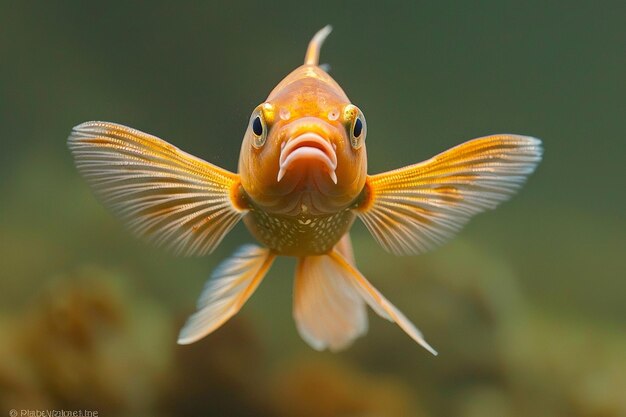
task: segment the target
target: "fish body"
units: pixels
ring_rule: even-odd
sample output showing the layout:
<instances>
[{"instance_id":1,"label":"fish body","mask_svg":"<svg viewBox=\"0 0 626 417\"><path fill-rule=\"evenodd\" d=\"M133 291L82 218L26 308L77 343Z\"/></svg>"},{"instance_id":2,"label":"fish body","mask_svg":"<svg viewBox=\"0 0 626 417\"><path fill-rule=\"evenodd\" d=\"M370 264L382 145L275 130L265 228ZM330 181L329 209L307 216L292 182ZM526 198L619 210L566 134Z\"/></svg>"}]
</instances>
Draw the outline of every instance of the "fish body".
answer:
<instances>
[{"instance_id":1,"label":"fish body","mask_svg":"<svg viewBox=\"0 0 626 417\"><path fill-rule=\"evenodd\" d=\"M257 138L252 129L253 119L243 141L239 162L239 171L248 211L243 221L256 239L279 255L294 256L318 255L329 252L349 229L356 216L351 209L364 186L367 166L365 146L357 151L346 149L349 134L346 125L351 123L352 114L343 114L343 109L351 103L337 83L316 64L304 64L281 81L251 118L261 116L267 132L266 144L258 148L251 144ZM302 146L296 145L289 155L293 157L300 150L321 151L328 154L330 167L304 155L296 161L281 169L281 159L288 158L285 151L297 141L302 141Z\"/></svg>"},{"instance_id":2,"label":"fish body","mask_svg":"<svg viewBox=\"0 0 626 417\"><path fill-rule=\"evenodd\" d=\"M293 313L300 336L315 349L341 350L368 330L367 305L380 316L398 324L411 338L436 355L417 328L358 271L348 231L358 217L385 250L398 255L419 254L451 238L474 214L493 208L513 194L533 171L541 158L542 148L539 139L517 135L495 135L471 140L418 164L375 175L367 175L366 122L362 111L352 103L337 82L318 64L321 45L330 32L328 25L313 37L306 52L304 64L285 77L253 111L243 140L236 174L195 157L158 138L124 126L106 122L87 122L75 127L67 141L79 169L101 200L123 219L133 232L185 255L209 254L241 219L261 246L244 245L214 271L198 301L198 311L189 318L179 337L178 343L189 344L211 333L238 312L263 279L277 256L297 256Z\"/></svg>"},{"instance_id":3,"label":"fish body","mask_svg":"<svg viewBox=\"0 0 626 417\"><path fill-rule=\"evenodd\" d=\"M362 124L365 120L358 108L352 104L338 83L318 65L319 49L330 28L325 28L317 34L311 42L304 63L284 78L271 92L268 97L254 112L242 144L238 169L249 210L243 221L256 238L278 255L296 256L319 255L329 252L350 228L356 216L353 211L358 197L363 190L367 174L367 160L364 139L367 132L361 131L358 146L349 146L352 124L359 116ZM261 117L265 142L263 146L253 146L258 136L253 132L255 117Z\"/></svg>"}]
</instances>

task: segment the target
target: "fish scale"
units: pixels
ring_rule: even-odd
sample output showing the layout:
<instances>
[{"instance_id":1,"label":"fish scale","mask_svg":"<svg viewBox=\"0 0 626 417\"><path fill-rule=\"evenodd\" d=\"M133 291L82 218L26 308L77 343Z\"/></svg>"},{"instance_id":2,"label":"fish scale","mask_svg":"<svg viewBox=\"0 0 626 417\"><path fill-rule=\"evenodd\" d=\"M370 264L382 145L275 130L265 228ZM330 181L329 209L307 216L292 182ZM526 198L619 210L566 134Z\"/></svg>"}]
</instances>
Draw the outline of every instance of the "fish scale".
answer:
<instances>
[{"instance_id":1,"label":"fish scale","mask_svg":"<svg viewBox=\"0 0 626 417\"><path fill-rule=\"evenodd\" d=\"M303 256L320 255L330 252L340 239L347 232L357 216L349 209L345 209L339 212L325 215L313 215L301 210L299 214L292 216L272 214L251 205L249 211L243 219L246 225L255 238L279 255L292 256Z\"/></svg>"}]
</instances>

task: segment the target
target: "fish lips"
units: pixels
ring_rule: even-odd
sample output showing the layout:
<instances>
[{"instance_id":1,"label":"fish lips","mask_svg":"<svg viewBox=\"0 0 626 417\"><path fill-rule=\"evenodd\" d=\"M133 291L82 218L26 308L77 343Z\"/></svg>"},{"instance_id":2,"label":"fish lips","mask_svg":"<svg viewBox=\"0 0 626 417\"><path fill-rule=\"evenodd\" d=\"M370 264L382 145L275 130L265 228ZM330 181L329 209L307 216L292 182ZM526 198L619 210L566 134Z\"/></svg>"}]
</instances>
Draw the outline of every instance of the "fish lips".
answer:
<instances>
[{"instance_id":1,"label":"fish lips","mask_svg":"<svg viewBox=\"0 0 626 417\"><path fill-rule=\"evenodd\" d=\"M279 171L277 177L278 183L284 177L288 170L295 166L297 162L315 162L319 163L324 167L334 184L337 184L337 177L336 173L337 163L337 157L336 152L333 146L329 141L318 134L313 132L306 132L288 140L283 145L279 159Z\"/></svg>"}]
</instances>

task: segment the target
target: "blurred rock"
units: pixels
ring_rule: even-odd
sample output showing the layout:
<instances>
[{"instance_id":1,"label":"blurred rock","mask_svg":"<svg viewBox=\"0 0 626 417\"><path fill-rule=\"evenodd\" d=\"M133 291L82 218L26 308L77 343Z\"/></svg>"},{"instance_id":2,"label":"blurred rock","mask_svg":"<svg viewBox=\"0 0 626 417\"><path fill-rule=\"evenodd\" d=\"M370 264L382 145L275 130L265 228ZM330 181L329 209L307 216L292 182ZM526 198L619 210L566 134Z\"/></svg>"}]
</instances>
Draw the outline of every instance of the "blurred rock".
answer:
<instances>
[{"instance_id":1,"label":"blurred rock","mask_svg":"<svg viewBox=\"0 0 626 417\"><path fill-rule=\"evenodd\" d=\"M16 347L7 354L13 369L5 369L6 384L12 386L14 391L22 396L24 408L31 409L37 404L46 404L51 408L98 410L101 414L143 412L152 408L167 365L169 336L164 329L168 329L166 315L156 306L134 297L117 274L87 266L70 275L57 277L46 284L46 288L27 306L26 311L11 322L10 339L14 341ZM6 405L15 408L14 399L8 399ZM29 397L39 399L34 402Z\"/></svg>"},{"instance_id":2,"label":"blurred rock","mask_svg":"<svg viewBox=\"0 0 626 417\"><path fill-rule=\"evenodd\" d=\"M168 382L168 387L160 402L159 409L167 415L179 417L206 415L237 417L242 416L266 416L273 415L266 398L264 381L268 370L264 365L264 352L254 330L244 317L236 316L212 334L191 345L177 346L173 358L173 372ZM185 321L181 321L175 328L179 329Z\"/></svg>"},{"instance_id":3,"label":"blurred rock","mask_svg":"<svg viewBox=\"0 0 626 417\"><path fill-rule=\"evenodd\" d=\"M274 376L270 396L280 417L399 417L409 416L418 417L427 415L416 403L409 386L397 377L371 375L337 360L322 359L318 356L303 358L288 365Z\"/></svg>"},{"instance_id":4,"label":"blurred rock","mask_svg":"<svg viewBox=\"0 0 626 417\"><path fill-rule=\"evenodd\" d=\"M457 405L457 411L456 415L460 417L483 417L487 416L502 417L512 417L517 415L508 395L505 390L491 386L482 386L478 385L466 390L454 401Z\"/></svg>"},{"instance_id":5,"label":"blurred rock","mask_svg":"<svg viewBox=\"0 0 626 417\"><path fill-rule=\"evenodd\" d=\"M518 339L525 339L530 341L520 354L507 357L508 370L507 375L511 390L516 393L518 399L528 399L518 404L534 415L554 415L566 417L626 417L626 335L610 328L603 328L583 322L577 322L560 317L555 317L553 313L536 311L530 316L528 325ZM506 355L515 349L505 349Z\"/></svg>"},{"instance_id":6,"label":"blurred rock","mask_svg":"<svg viewBox=\"0 0 626 417\"><path fill-rule=\"evenodd\" d=\"M14 336L18 333L15 331L16 326L5 318L0 323L0 368L0 408L4 410L29 408L29 407L42 409L50 407L50 399L44 389L38 376L34 373L20 349L20 341Z\"/></svg>"}]
</instances>

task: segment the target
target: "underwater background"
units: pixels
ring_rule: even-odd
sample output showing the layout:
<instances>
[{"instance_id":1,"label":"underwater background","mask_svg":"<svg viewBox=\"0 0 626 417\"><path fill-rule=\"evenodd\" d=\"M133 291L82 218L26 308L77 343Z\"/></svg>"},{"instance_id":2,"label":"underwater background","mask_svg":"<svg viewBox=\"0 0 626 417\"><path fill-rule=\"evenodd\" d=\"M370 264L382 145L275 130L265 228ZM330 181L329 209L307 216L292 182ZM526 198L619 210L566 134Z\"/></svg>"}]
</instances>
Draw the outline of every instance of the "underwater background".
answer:
<instances>
[{"instance_id":1,"label":"underwater background","mask_svg":"<svg viewBox=\"0 0 626 417\"><path fill-rule=\"evenodd\" d=\"M391 417L626 416L626 234L624 169L626 150L626 2L308 2L0 2L0 9L0 416L12 410L96 410L100 416L326 416ZM74 167L65 141L72 127L86 120L114 121L152 133L201 158L233 171L250 112L287 73L301 64L309 38L327 23L335 27L320 54L333 76L368 119L369 173L376 173L418 162L468 139L494 133L519 133L543 138L545 158L520 193L494 211L478 216L449 244L422 256L397 258L380 249L362 225L356 223L352 235L359 269L422 330L440 356L431 356L394 325L370 314L370 332L342 353L315 352L299 338L290 313L294 260L280 258L242 312L213 334L190 346L176 346L176 336L212 269L238 246L253 239L240 224L210 257L180 259L135 239L98 203Z\"/></svg>"}]
</instances>

